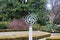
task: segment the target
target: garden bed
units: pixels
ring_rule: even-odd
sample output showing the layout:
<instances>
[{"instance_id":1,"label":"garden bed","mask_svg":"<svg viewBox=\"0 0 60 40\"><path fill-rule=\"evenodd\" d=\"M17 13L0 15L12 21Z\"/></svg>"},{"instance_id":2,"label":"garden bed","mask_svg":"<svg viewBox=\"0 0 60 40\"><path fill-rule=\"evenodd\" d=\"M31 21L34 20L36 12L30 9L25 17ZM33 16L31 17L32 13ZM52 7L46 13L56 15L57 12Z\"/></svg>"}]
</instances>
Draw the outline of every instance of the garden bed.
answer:
<instances>
[{"instance_id":1,"label":"garden bed","mask_svg":"<svg viewBox=\"0 0 60 40\"><path fill-rule=\"evenodd\" d=\"M28 29L0 29L0 32L8 32L19 31L28 31Z\"/></svg>"}]
</instances>

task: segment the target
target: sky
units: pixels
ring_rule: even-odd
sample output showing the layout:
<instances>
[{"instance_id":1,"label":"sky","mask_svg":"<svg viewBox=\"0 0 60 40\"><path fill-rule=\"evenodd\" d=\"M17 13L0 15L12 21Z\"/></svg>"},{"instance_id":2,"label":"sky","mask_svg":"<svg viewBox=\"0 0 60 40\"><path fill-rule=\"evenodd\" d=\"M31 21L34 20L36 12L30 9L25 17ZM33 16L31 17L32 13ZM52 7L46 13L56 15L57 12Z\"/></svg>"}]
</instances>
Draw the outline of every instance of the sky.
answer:
<instances>
[{"instance_id":1,"label":"sky","mask_svg":"<svg viewBox=\"0 0 60 40\"><path fill-rule=\"evenodd\" d=\"M47 0L47 4L46 5L48 10L51 10L54 5L60 4L60 0Z\"/></svg>"}]
</instances>

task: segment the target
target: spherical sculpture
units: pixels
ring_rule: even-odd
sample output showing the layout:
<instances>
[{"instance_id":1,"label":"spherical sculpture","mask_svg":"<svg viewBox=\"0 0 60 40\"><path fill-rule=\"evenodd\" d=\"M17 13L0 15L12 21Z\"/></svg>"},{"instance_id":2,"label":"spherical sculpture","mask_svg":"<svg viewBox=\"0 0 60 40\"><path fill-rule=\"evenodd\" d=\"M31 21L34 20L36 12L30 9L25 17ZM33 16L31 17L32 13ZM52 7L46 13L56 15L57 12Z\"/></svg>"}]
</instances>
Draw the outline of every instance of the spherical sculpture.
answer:
<instances>
[{"instance_id":1,"label":"spherical sculpture","mask_svg":"<svg viewBox=\"0 0 60 40\"><path fill-rule=\"evenodd\" d=\"M25 18L25 21L27 24L32 26L33 25L34 25L37 19L36 20L36 15L30 14L31 15L27 15Z\"/></svg>"}]
</instances>

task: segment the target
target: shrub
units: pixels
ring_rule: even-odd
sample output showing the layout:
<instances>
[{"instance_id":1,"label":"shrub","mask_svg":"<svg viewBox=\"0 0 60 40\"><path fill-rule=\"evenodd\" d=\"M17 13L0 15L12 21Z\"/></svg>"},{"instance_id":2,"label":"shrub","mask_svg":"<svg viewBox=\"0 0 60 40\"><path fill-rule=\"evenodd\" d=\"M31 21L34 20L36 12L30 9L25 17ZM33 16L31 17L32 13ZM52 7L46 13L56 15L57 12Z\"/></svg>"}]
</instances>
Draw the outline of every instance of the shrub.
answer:
<instances>
[{"instance_id":1,"label":"shrub","mask_svg":"<svg viewBox=\"0 0 60 40\"><path fill-rule=\"evenodd\" d=\"M6 26L7 22L0 22L0 29L7 29L7 24Z\"/></svg>"},{"instance_id":2,"label":"shrub","mask_svg":"<svg viewBox=\"0 0 60 40\"><path fill-rule=\"evenodd\" d=\"M40 30L40 26L41 28L40 24L37 23L33 25L33 30Z\"/></svg>"},{"instance_id":3,"label":"shrub","mask_svg":"<svg viewBox=\"0 0 60 40\"><path fill-rule=\"evenodd\" d=\"M60 26L57 26L57 24L54 28L55 30L60 31Z\"/></svg>"},{"instance_id":4,"label":"shrub","mask_svg":"<svg viewBox=\"0 0 60 40\"><path fill-rule=\"evenodd\" d=\"M28 29L28 25L25 23L24 19L15 19L11 21L8 23L8 28L11 29Z\"/></svg>"}]
</instances>

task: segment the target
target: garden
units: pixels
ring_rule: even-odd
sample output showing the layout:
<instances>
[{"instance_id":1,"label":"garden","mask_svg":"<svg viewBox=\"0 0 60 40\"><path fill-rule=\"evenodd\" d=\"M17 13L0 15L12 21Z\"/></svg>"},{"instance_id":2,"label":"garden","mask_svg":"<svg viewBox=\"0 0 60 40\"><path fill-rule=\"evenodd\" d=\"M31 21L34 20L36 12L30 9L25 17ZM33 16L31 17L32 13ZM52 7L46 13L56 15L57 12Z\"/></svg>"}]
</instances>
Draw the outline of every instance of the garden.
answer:
<instances>
[{"instance_id":1,"label":"garden","mask_svg":"<svg viewBox=\"0 0 60 40\"><path fill-rule=\"evenodd\" d=\"M24 18L27 16L25 15L34 14L37 16L37 20L36 24L33 25L33 30L39 30L49 32L60 32L60 25L59 27L60 21L58 20L60 20L59 16L60 18L59 14L60 16L59 12L60 14L60 8L59 10L60 4L59 5L57 1L56 4L55 4L52 6L48 3L48 1L44 0L28 0L26 3L25 0L0 0L0 31L5 30L7 31L8 30L20 31L19 30L21 31L25 30L23 31L28 31L28 25L24 22ZM52 5L54 3L52 0ZM52 7L54 8L51 9L51 7ZM47 7L47 5L48 5L48 6ZM49 7L50 6L50 9ZM57 7L58 7L58 8L57 9ZM49 9L48 10L48 8L49 8ZM18 30L17 30L17 29L18 29Z\"/></svg>"},{"instance_id":2,"label":"garden","mask_svg":"<svg viewBox=\"0 0 60 40\"><path fill-rule=\"evenodd\" d=\"M25 19L28 15L31 15L34 16L35 15L37 20L36 23L32 27L33 28L33 32L34 32L33 34L33 38L36 40L36 38L42 38L42 36L41 35L44 34L45 32L48 32L48 33L60 33L60 0L0 0L0 40L2 38L2 39L7 38L7 40L10 38L11 38L10 40L17 40L17 39L20 40L20 37L23 37L23 36L28 37L27 33L28 33L29 30L29 25L25 22ZM43 37L47 36L47 37L50 36L50 34L47 35L43 35ZM22 38L22 40L28 39L28 38ZM8 36L4 36L5 34L8 35ZM32 18L31 20L35 21ZM34 35L35 32L37 33ZM9 36L9 35L12 35L12 36ZM39 37L36 37L38 35ZM3 36L1 37L2 34ZM36 37L35 39L34 37ZM49 38L47 40L49 40ZM14 39L11 39L14 38ZM12 32L12 34L11 33ZM15 39L15 38L17 38ZM33 22L32 22L33 23ZM15 33L15 34L14 34ZM16 33L17 33L17 34ZM25 33L25 34L24 33ZM3 34L4 34L4 35ZM23 35L24 34L24 35ZM54 35L53 35L54 36ZM59 36L60 37L60 36ZM58 38L58 37L57 37ZM53 39L53 38L52 38ZM54 39L55 39L55 38Z\"/></svg>"}]
</instances>

